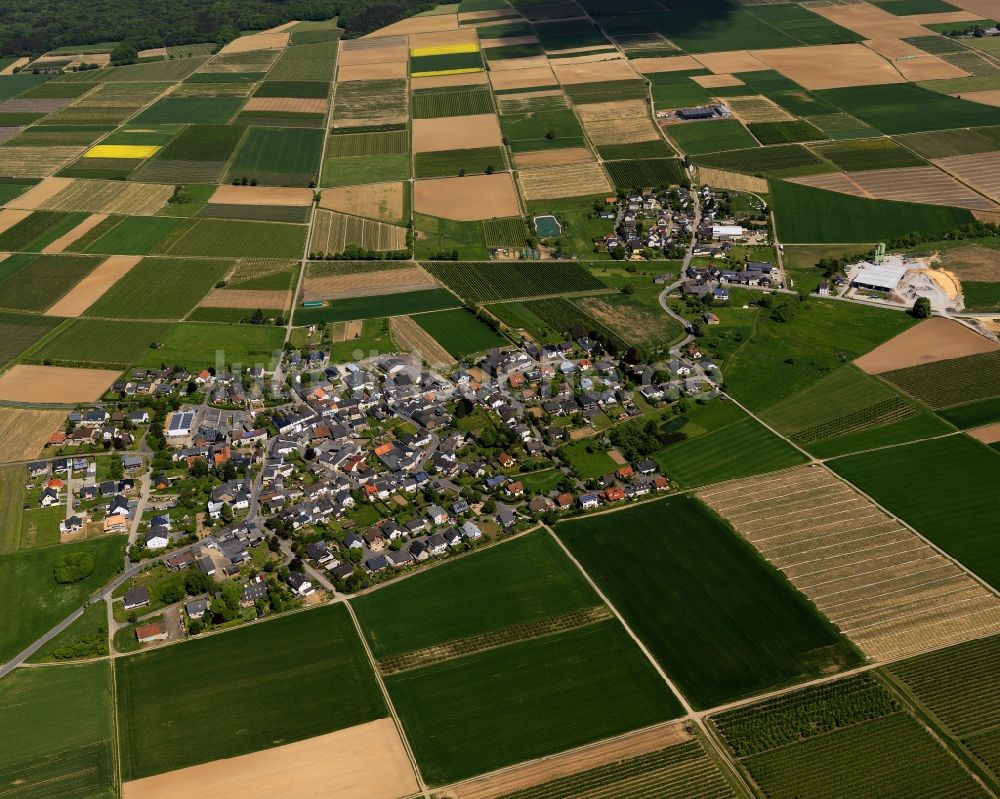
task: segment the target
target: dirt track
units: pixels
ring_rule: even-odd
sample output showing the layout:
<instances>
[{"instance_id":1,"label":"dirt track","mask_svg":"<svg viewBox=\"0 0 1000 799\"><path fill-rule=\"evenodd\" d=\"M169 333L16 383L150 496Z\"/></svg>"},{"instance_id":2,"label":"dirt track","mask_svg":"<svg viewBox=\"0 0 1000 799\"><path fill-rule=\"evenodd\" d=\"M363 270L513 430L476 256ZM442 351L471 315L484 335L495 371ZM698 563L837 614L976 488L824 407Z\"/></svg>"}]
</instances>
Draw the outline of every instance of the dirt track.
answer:
<instances>
[{"instance_id":1,"label":"dirt track","mask_svg":"<svg viewBox=\"0 0 1000 799\"><path fill-rule=\"evenodd\" d=\"M999 350L1000 346L956 322L944 318L936 317L924 321L891 339L855 361L856 365L868 374L876 374L932 362Z\"/></svg>"}]
</instances>

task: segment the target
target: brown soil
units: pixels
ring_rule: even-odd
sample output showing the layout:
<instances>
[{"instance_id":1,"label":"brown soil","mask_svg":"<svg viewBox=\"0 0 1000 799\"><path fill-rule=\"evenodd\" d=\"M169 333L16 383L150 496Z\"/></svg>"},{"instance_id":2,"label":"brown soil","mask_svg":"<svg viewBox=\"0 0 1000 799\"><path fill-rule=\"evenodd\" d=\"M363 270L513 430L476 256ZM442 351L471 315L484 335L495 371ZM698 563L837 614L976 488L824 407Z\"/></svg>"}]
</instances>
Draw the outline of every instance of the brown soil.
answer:
<instances>
[{"instance_id":1,"label":"brown soil","mask_svg":"<svg viewBox=\"0 0 1000 799\"><path fill-rule=\"evenodd\" d=\"M625 58L618 50L594 53L585 53L578 55L569 55L553 60L558 65L590 64L621 60ZM591 48L574 48L569 50L548 51L551 53L572 53L578 50L587 50Z\"/></svg>"},{"instance_id":2,"label":"brown soil","mask_svg":"<svg viewBox=\"0 0 1000 799\"><path fill-rule=\"evenodd\" d=\"M403 215L404 184L400 182L380 183L336 188L323 190L319 204L320 208L391 222L399 221Z\"/></svg>"},{"instance_id":3,"label":"brown soil","mask_svg":"<svg viewBox=\"0 0 1000 799\"><path fill-rule=\"evenodd\" d=\"M455 359L432 337L408 316L396 316L389 319L391 334L394 342L404 351L412 352L428 363L433 368L445 368L455 363Z\"/></svg>"},{"instance_id":4,"label":"brown soil","mask_svg":"<svg viewBox=\"0 0 1000 799\"><path fill-rule=\"evenodd\" d=\"M641 100L627 100L581 105L576 109L588 137L595 145L625 143L654 140L659 138L659 134L649 117L645 103Z\"/></svg>"},{"instance_id":5,"label":"brown soil","mask_svg":"<svg viewBox=\"0 0 1000 799\"><path fill-rule=\"evenodd\" d=\"M616 449L611 449L607 453L611 460L619 466L626 465L627 461L623 455Z\"/></svg>"},{"instance_id":6,"label":"brown soil","mask_svg":"<svg viewBox=\"0 0 1000 799\"><path fill-rule=\"evenodd\" d=\"M927 55L927 52L907 42L897 39L875 39L865 41L864 45L885 58L891 60L895 60L901 57L921 57Z\"/></svg>"},{"instance_id":7,"label":"brown soil","mask_svg":"<svg viewBox=\"0 0 1000 799\"><path fill-rule=\"evenodd\" d=\"M235 39L220 50L220 54L242 53L251 51L283 48L287 46L289 37L288 32L276 32L252 34Z\"/></svg>"},{"instance_id":8,"label":"brown soil","mask_svg":"<svg viewBox=\"0 0 1000 799\"><path fill-rule=\"evenodd\" d=\"M338 70L338 81L374 80L383 79L404 79L408 76L407 61L389 61L385 62L351 65L341 65Z\"/></svg>"},{"instance_id":9,"label":"brown soil","mask_svg":"<svg viewBox=\"0 0 1000 799\"><path fill-rule=\"evenodd\" d=\"M371 39L386 36L393 36L453 30L458 28L457 14L443 14L423 17L413 17L396 22L367 35L362 38Z\"/></svg>"},{"instance_id":10,"label":"brown soil","mask_svg":"<svg viewBox=\"0 0 1000 799\"><path fill-rule=\"evenodd\" d=\"M73 146L29 147L6 146L0 149L0 174L15 177L46 177L82 154L86 148Z\"/></svg>"},{"instance_id":11,"label":"brown soil","mask_svg":"<svg viewBox=\"0 0 1000 799\"><path fill-rule=\"evenodd\" d=\"M496 71L495 63L491 63L490 80L495 90L520 89L541 86L550 86L558 83L554 73L548 64L522 69L503 71Z\"/></svg>"},{"instance_id":12,"label":"brown soil","mask_svg":"<svg viewBox=\"0 0 1000 799\"><path fill-rule=\"evenodd\" d=\"M691 71L700 70L704 67L697 59L688 55L681 55L677 56L657 57L644 57L631 59L632 66L641 73L647 74L676 71Z\"/></svg>"},{"instance_id":13,"label":"brown soil","mask_svg":"<svg viewBox=\"0 0 1000 799\"><path fill-rule=\"evenodd\" d=\"M515 153L515 163L519 169L534 167L562 165L589 162L594 161L594 156L588 148L579 147L575 148L559 148L526 153Z\"/></svg>"},{"instance_id":14,"label":"brown soil","mask_svg":"<svg viewBox=\"0 0 1000 799\"><path fill-rule=\"evenodd\" d=\"M988 248L973 244L961 247L947 252L942 255L942 264L950 270L957 273L959 278L965 280L987 282L1000 282L1000 250Z\"/></svg>"},{"instance_id":15,"label":"brown soil","mask_svg":"<svg viewBox=\"0 0 1000 799\"><path fill-rule=\"evenodd\" d=\"M962 99L987 105L996 107L1000 107L1000 90L995 89L993 90L987 90L963 93L961 96Z\"/></svg>"},{"instance_id":16,"label":"brown soil","mask_svg":"<svg viewBox=\"0 0 1000 799\"><path fill-rule=\"evenodd\" d=\"M462 44L476 44L478 41L475 29L466 27L454 30L413 34L409 36L409 48L413 49L425 47L435 47Z\"/></svg>"},{"instance_id":17,"label":"brown soil","mask_svg":"<svg viewBox=\"0 0 1000 799\"><path fill-rule=\"evenodd\" d=\"M150 58L159 57L163 59L168 59L168 50L164 47L159 47L150 49L144 50L138 52L138 58L142 59L145 58Z\"/></svg>"},{"instance_id":18,"label":"brown soil","mask_svg":"<svg viewBox=\"0 0 1000 799\"><path fill-rule=\"evenodd\" d=\"M351 44L386 41L386 46L366 47L349 47L347 41L343 44L338 59L338 65L341 72L345 66L355 66L380 63L393 62L406 64L408 57L408 50L405 37L394 37L383 40L352 40Z\"/></svg>"},{"instance_id":19,"label":"brown soil","mask_svg":"<svg viewBox=\"0 0 1000 799\"><path fill-rule=\"evenodd\" d=\"M497 117L493 113L467 116L426 119L412 119L412 145L414 153L433 152L499 146L502 142L502 135Z\"/></svg>"},{"instance_id":20,"label":"brown soil","mask_svg":"<svg viewBox=\"0 0 1000 799\"><path fill-rule=\"evenodd\" d=\"M805 185L860 197L871 197L859 185L852 180L847 173L836 172L827 174L790 178L790 182L799 183Z\"/></svg>"},{"instance_id":21,"label":"brown soil","mask_svg":"<svg viewBox=\"0 0 1000 799\"><path fill-rule=\"evenodd\" d=\"M945 61L940 57L932 55L926 55L919 58L909 59L894 62L895 68L909 81L923 81L967 77L969 73Z\"/></svg>"},{"instance_id":22,"label":"brown soil","mask_svg":"<svg viewBox=\"0 0 1000 799\"><path fill-rule=\"evenodd\" d=\"M483 85L487 83L487 74L482 72L422 77L411 78L411 86L412 90L435 88L440 88L471 85Z\"/></svg>"},{"instance_id":23,"label":"brown soil","mask_svg":"<svg viewBox=\"0 0 1000 799\"><path fill-rule=\"evenodd\" d=\"M491 60L489 64L491 72L496 72L519 71L547 66L551 64L545 55L534 55L521 58L501 59Z\"/></svg>"},{"instance_id":24,"label":"brown soil","mask_svg":"<svg viewBox=\"0 0 1000 799\"><path fill-rule=\"evenodd\" d=\"M561 84L567 85L635 79L639 77L627 60L602 61L593 63L565 64L560 59L552 62L553 69Z\"/></svg>"},{"instance_id":25,"label":"brown soil","mask_svg":"<svg viewBox=\"0 0 1000 799\"><path fill-rule=\"evenodd\" d=\"M485 175L418 180L413 183L413 208L415 212L458 221L474 221L495 218L517 216L521 213L517 195L511 175L507 172Z\"/></svg>"},{"instance_id":26,"label":"brown soil","mask_svg":"<svg viewBox=\"0 0 1000 799\"><path fill-rule=\"evenodd\" d=\"M418 266L404 268L338 275L326 275L319 277L307 277L303 284L304 300L332 300L368 296L378 296L437 288L439 284L425 271Z\"/></svg>"},{"instance_id":27,"label":"brown soil","mask_svg":"<svg viewBox=\"0 0 1000 799\"><path fill-rule=\"evenodd\" d=\"M0 462L14 462L36 458L43 449L50 436L61 428L66 418L66 411L9 408L0 408Z\"/></svg>"},{"instance_id":28,"label":"brown soil","mask_svg":"<svg viewBox=\"0 0 1000 799\"><path fill-rule=\"evenodd\" d=\"M67 247L103 221L107 218L107 214L94 213L89 216L72 229L49 244L42 249L42 253L49 254L62 253ZM51 309L48 313L51 315Z\"/></svg>"},{"instance_id":29,"label":"brown soil","mask_svg":"<svg viewBox=\"0 0 1000 799\"><path fill-rule=\"evenodd\" d=\"M78 317L105 294L107 290L136 265L141 260L141 256L110 256L80 281L75 288L44 313L48 316L67 317Z\"/></svg>"},{"instance_id":30,"label":"brown soil","mask_svg":"<svg viewBox=\"0 0 1000 799\"><path fill-rule=\"evenodd\" d=\"M84 179L74 181L54 196L44 202L41 207L51 210L68 211L87 211L97 213L140 215L153 215L166 205L174 191L174 186L163 184L92 180Z\"/></svg>"},{"instance_id":31,"label":"brown soil","mask_svg":"<svg viewBox=\"0 0 1000 799\"><path fill-rule=\"evenodd\" d=\"M730 74L719 74L717 75L695 76L691 79L705 88L709 88L728 87L744 85L744 82L734 75Z\"/></svg>"},{"instance_id":32,"label":"brown soil","mask_svg":"<svg viewBox=\"0 0 1000 799\"><path fill-rule=\"evenodd\" d=\"M870 375L927 363L998 350L1000 345L974 332L960 323L939 317L935 317L921 322L886 342L865 355L855 360L856 365Z\"/></svg>"},{"instance_id":33,"label":"brown soil","mask_svg":"<svg viewBox=\"0 0 1000 799\"><path fill-rule=\"evenodd\" d=\"M767 98L759 95L753 96L727 98L727 104L738 118L747 123L793 120L795 117Z\"/></svg>"},{"instance_id":34,"label":"brown soil","mask_svg":"<svg viewBox=\"0 0 1000 799\"><path fill-rule=\"evenodd\" d=\"M509 17L514 17L521 16L516 9L510 8L501 9L478 11L473 11L459 12L458 16L460 22L485 19L489 20L504 16Z\"/></svg>"},{"instance_id":35,"label":"brown soil","mask_svg":"<svg viewBox=\"0 0 1000 799\"><path fill-rule=\"evenodd\" d=\"M992 15L997 13L996 0L951 0L950 4L958 7L973 14L978 18L987 19L992 19Z\"/></svg>"},{"instance_id":36,"label":"brown soil","mask_svg":"<svg viewBox=\"0 0 1000 799\"><path fill-rule=\"evenodd\" d=\"M903 17L894 15L877 7L864 2L839 5L834 5L823 0L801 4L806 8L847 29L855 32L867 39L899 39L930 35L931 31Z\"/></svg>"},{"instance_id":37,"label":"brown soil","mask_svg":"<svg viewBox=\"0 0 1000 799\"><path fill-rule=\"evenodd\" d=\"M901 83L906 81L888 61L863 45L849 44L787 48L754 51L753 55L761 61L807 89L811 90L868 85ZM817 69L817 64L823 64L823 69Z\"/></svg>"},{"instance_id":38,"label":"brown soil","mask_svg":"<svg viewBox=\"0 0 1000 799\"><path fill-rule=\"evenodd\" d=\"M201 303L202 307L246 309L286 309L290 303L291 291L269 290L225 289L214 289Z\"/></svg>"},{"instance_id":39,"label":"brown soil","mask_svg":"<svg viewBox=\"0 0 1000 799\"><path fill-rule=\"evenodd\" d=\"M518 177L525 199L530 200L604 194L614 191L605 174L599 164L591 163L538 168L520 171Z\"/></svg>"},{"instance_id":40,"label":"brown soil","mask_svg":"<svg viewBox=\"0 0 1000 799\"><path fill-rule=\"evenodd\" d=\"M977 428L967 431L969 435L985 444L991 444L1000 442L1000 423L993 424Z\"/></svg>"},{"instance_id":41,"label":"brown soil","mask_svg":"<svg viewBox=\"0 0 1000 799\"><path fill-rule=\"evenodd\" d=\"M849 177L871 196L876 198L989 210L996 210L996 205L945 173L933 167L915 167L848 173Z\"/></svg>"},{"instance_id":42,"label":"brown soil","mask_svg":"<svg viewBox=\"0 0 1000 799\"><path fill-rule=\"evenodd\" d=\"M476 778L443 789L435 794L440 799L491 799L622 760L639 756L687 741L690 737L682 723L670 722L586 746L578 749L505 769L486 776Z\"/></svg>"},{"instance_id":43,"label":"brown soil","mask_svg":"<svg viewBox=\"0 0 1000 799\"><path fill-rule=\"evenodd\" d=\"M980 154L957 156L936 160L934 163L967 184L995 200L1000 201L1000 174L996 169L996 153Z\"/></svg>"},{"instance_id":44,"label":"brown soil","mask_svg":"<svg viewBox=\"0 0 1000 799\"><path fill-rule=\"evenodd\" d=\"M278 206L307 207L313 203L313 191L308 189L253 186L243 186L221 185L212 193L209 203L219 204L253 206Z\"/></svg>"},{"instance_id":45,"label":"brown soil","mask_svg":"<svg viewBox=\"0 0 1000 799\"><path fill-rule=\"evenodd\" d=\"M763 63L748 51L730 51L707 53L696 55L695 59L704 67L717 74L726 74L755 71L767 70L768 66Z\"/></svg>"},{"instance_id":46,"label":"brown soil","mask_svg":"<svg viewBox=\"0 0 1000 799\"><path fill-rule=\"evenodd\" d=\"M28 217L31 213L30 211L5 208L6 209L0 210L0 233L12 227Z\"/></svg>"},{"instance_id":47,"label":"brown soil","mask_svg":"<svg viewBox=\"0 0 1000 799\"><path fill-rule=\"evenodd\" d=\"M381 719L324 735L238 757L219 760L122 784L124 799L173 799L180 796L195 797L240 797L244 799L269 799L275 796L308 795L317 799L397 799L419 792L411 763L392 719Z\"/></svg>"},{"instance_id":48,"label":"brown soil","mask_svg":"<svg viewBox=\"0 0 1000 799\"><path fill-rule=\"evenodd\" d=\"M83 403L96 401L119 376L119 371L17 364L0 377L0 400L29 403Z\"/></svg>"},{"instance_id":49,"label":"brown soil","mask_svg":"<svg viewBox=\"0 0 1000 799\"><path fill-rule=\"evenodd\" d=\"M363 327L363 321L357 320L337 323L332 326L331 335L333 341L339 343L358 339L362 333Z\"/></svg>"},{"instance_id":50,"label":"brown soil","mask_svg":"<svg viewBox=\"0 0 1000 799\"><path fill-rule=\"evenodd\" d=\"M530 35L524 36L500 37L482 40L480 44L482 49L487 50L491 48L514 45L531 44L538 43L538 36Z\"/></svg>"},{"instance_id":51,"label":"brown soil","mask_svg":"<svg viewBox=\"0 0 1000 799\"><path fill-rule=\"evenodd\" d=\"M49 177L44 179L24 193L6 204L8 208L12 208L33 210L43 207L50 200L62 191L74 183L74 178Z\"/></svg>"},{"instance_id":52,"label":"brown soil","mask_svg":"<svg viewBox=\"0 0 1000 799\"><path fill-rule=\"evenodd\" d=\"M327 104L326 99L310 98L277 98L251 97L244 106L244 110L248 111L269 112L282 112L322 114L326 112ZM403 75L392 75L386 77L405 77L405 69Z\"/></svg>"}]
</instances>

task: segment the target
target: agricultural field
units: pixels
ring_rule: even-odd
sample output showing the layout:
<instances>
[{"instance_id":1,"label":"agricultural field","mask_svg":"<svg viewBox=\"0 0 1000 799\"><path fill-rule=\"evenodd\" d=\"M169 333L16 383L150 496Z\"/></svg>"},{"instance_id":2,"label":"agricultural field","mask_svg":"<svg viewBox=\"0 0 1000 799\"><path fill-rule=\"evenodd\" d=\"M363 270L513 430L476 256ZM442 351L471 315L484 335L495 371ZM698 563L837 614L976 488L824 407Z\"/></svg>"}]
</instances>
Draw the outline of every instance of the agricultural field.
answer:
<instances>
[{"instance_id":1,"label":"agricultural field","mask_svg":"<svg viewBox=\"0 0 1000 799\"><path fill-rule=\"evenodd\" d=\"M836 142L812 146L813 150L846 172L920 166L927 165L925 161L910 150L890 138L875 138Z\"/></svg>"},{"instance_id":2,"label":"agricultural field","mask_svg":"<svg viewBox=\"0 0 1000 799\"><path fill-rule=\"evenodd\" d=\"M781 144L764 147L734 150L698 156L694 159L699 165L722 170L750 173L756 176L779 177L790 177L828 172L834 169L832 165L801 144Z\"/></svg>"},{"instance_id":3,"label":"agricultural field","mask_svg":"<svg viewBox=\"0 0 1000 799\"><path fill-rule=\"evenodd\" d=\"M50 332L60 323L59 319L49 317L12 313L0 312L0 361L5 365ZM2 283L0 283L0 291L2 291Z\"/></svg>"},{"instance_id":4,"label":"agricultural field","mask_svg":"<svg viewBox=\"0 0 1000 799\"><path fill-rule=\"evenodd\" d=\"M471 262L454 264L445 262L427 262L422 265L436 278L470 304L549 295L559 295L605 289L605 285L580 266L572 263L519 263Z\"/></svg>"},{"instance_id":5,"label":"agricultural field","mask_svg":"<svg viewBox=\"0 0 1000 799\"><path fill-rule=\"evenodd\" d=\"M314 129L273 127L269 128L250 128L242 139L229 168L228 180L248 178L267 185L305 186L316 179L320 166L320 157L323 140L323 132Z\"/></svg>"},{"instance_id":6,"label":"agricultural field","mask_svg":"<svg viewBox=\"0 0 1000 799\"><path fill-rule=\"evenodd\" d=\"M15 551L20 547L20 533L22 509L25 496L25 476L23 468L18 465L0 467L0 554Z\"/></svg>"},{"instance_id":7,"label":"agricultural field","mask_svg":"<svg viewBox=\"0 0 1000 799\"><path fill-rule=\"evenodd\" d=\"M411 99L412 113L413 118L433 118L485 114L493 112L493 102L489 91L481 87L456 87L452 88L426 89L414 92Z\"/></svg>"},{"instance_id":8,"label":"agricultural field","mask_svg":"<svg viewBox=\"0 0 1000 799\"><path fill-rule=\"evenodd\" d=\"M880 377L899 389L935 409L971 401L991 398L1000 394L1000 349L996 351L940 361L882 373Z\"/></svg>"},{"instance_id":9,"label":"agricultural field","mask_svg":"<svg viewBox=\"0 0 1000 799\"><path fill-rule=\"evenodd\" d=\"M244 366L259 365L273 367L276 353L281 350L285 330L275 326L235 324L224 325L193 322L185 322L181 324L167 326L167 330L157 341L161 346L156 349L146 347L136 358L139 366L155 369L165 362L191 371L218 365L220 361L230 365L239 364Z\"/></svg>"},{"instance_id":10,"label":"agricultural field","mask_svg":"<svg viewBox=\"0 0 1000 799\"><path fill-rule=\"evenodd\" d=\"M397 251L406 249L407 237L405 228L373 220L326 210L318 210L316 214L309 243L309 250L313 257L319 257L325 254L340 254L351 245L374 251Z\"/></svg>"},{"instance_id":11,"label":"agricultural field","mask_svg":"<svg viewBox=\"0 0 1000 799\"><path fill-rule=\"evenodd\" d=\"M919 721L897 703L875 677L865 675L812 688L713 717L712 721L741 765L768 796L777 799L847 799L895 795L914 797L946 796L957 797L986 797L986 792Z\"/></svg>"},{"instance_id":12,"label":"agricultural field","mask_svg":"<svg viewBox=\"0 0 1000 799\"><path fill-rule=\"evenodd\" d=\"M678 185L684 178L683 168L679 159L667 158L658 158L654 159L610 161L605 164L610 178L616 189L624 191L663 186Z\"/></svg>"},{"instance_id":13,"label":"agricultural field","mask_svg":"<svg viewBox=\"0 0 1000 799\"><path fill-rule=\"evenodd\" d=\"M100 263L101 259L94 257L62 255L40 255L0 284L0 307L15 310L43 312L59 300Z\"/></svg>"},{"instance_id":14,"label":"agricultural field","mask_svg":"<svg viewBox=\"0 0 1000 799\"><path fill-rule=\"evenodd\" d=\"M422 314L415 317L415 321L453 356L457 358L508 344L507 340L493 330L468 309L459 309Z\"/></svg>"},{"instance_id":15,"label":"agricultural field","mask_svg":"<svg viewBox=\"0 0 1000 799\"><path fill-rule=\"evenodd\" d=\"M145 258L102 295L100 299L85 312L85 316L124 319L163 320L181 319L188 314L229 270L232 264L227 261L189 260L156 258Z\"/></svg>"},{"instance_id":16,"label":"agricultural field","mask_svg":"<svg viewBox=\"0 0 1000 799\"><path fill-rule=\"evenodd\" d=\"M860 663L858 652L773 568L762 561L757 554L702 503L687 496L678 496L610 513L559 523L555 531L693 705L702 708ZM641 549L642 559L631 555Z\"/></svg>"},{"instance_id":17,"label":"agricultural field","mask_svg":"<svg viewBox=\"0 0 1000 799\"><path fill-rule=\"evenodd\" d=\"M123 658L116 667L121 743L120 750L123 779L130 780L331 732L385 716L387 710L345 607L330 606L175 646ZM253 706L244 712L204 714L205 703L221 701L232 708L240 707L248 689L256 696ZM188 746L190 724L198 724L215 742L210 748ZM236 681L217 665L224 662L242 663L244 678ZM339 687L337 691L313 692L316 681ZM301 655L291 660L282 656L289 646ZM163 690L177 701L162 702ZM202 675L197 681L188 677L193 673Z\"/></svg>"},{"instance_id":18,"label":"agricultural field","mask_svg":"<svg viewBox=\"0 0 1000 799\"><path fill-rule=\"evenodd\" d=\"M313 308L296 307L293 318L296 325L305 325L327 322L348 321L420 313L455 308L462 304L452 293L444 289L436 288L372 296L365 296L333 301L325 307Z\"/></svg>"},{"instance_id":19,"label":"agricultural field","mask_svg":"<svg viewBox=\"0 0 1000 799\"><path fill-rule=\"evenodd\" d=\"M235 220L201 218L196 220L186 220L174 229L153 248L153 254L180 257L243 257L286 258L300 256L305 248L307 227L303 225ZM98 247L99 241L91 249Z\"/></svg>"},{"instance_id":20,"label":"agricultural field","mask_svg":"<svg viewBox=\"0 0 1000 799\"><path fill-rule=\"evenodd\" d=\"M667 130L668 135L681 152L691 155L698 155L755 146L757 141L738 120L720 120L708 122L671 125Z\"/></svg>"},{"instance_id":21,"label":"agricultural field","mask_svg":"<svg viewBox=\"0 0 1000 799\"><path fill-rule=\"evenodd\" d=\"M168 323L137 321L111 321L95 319L75 319L58 328L53 334L25 352L23 358L30 363L51 362L58 365L100 367L126 369L148 352L152 353L154 344L159 344L174 326Z\"/></svg>"}]
</instances>

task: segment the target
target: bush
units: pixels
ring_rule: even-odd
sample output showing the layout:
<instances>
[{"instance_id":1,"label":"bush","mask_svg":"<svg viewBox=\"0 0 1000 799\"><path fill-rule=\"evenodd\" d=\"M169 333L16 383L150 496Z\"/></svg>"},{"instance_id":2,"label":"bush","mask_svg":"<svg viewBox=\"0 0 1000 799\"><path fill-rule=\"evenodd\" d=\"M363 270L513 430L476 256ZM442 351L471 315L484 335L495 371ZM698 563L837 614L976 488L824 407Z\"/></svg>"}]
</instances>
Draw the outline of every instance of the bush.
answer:
<instances>
[{"instance_id":1,"label":"bush","mask_svg":"<svg viewBox=\"0 0 1000 799\"><path fill-rule=\"evenodd\" d=\"M93 574L95 566L93 554L89 552L76 552L60 555L55 564L54 571L54 579L61 584L68 584L78 582Z\"/></svg>"}]
</instances>

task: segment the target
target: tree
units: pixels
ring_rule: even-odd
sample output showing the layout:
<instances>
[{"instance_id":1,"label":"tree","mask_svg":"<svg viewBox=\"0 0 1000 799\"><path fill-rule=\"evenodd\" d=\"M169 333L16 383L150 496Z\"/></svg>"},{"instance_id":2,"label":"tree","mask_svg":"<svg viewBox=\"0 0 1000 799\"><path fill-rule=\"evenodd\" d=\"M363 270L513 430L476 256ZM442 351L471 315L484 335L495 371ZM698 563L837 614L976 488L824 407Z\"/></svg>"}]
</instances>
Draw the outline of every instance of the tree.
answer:
<instances>
[{"instance_id":1,"label":"tree","mask_svg":"<svg viewBox=\"0 0 1000 799\"><path fill-rule=\"evenodd\" d=\"M167 584L160 589L160 599L163 604L171 604L179 601L184 598L185 591L181 584L177 582L172 582Z\"/></svg>"},{"instance_id":2,"label":"tree","mask_svg":"<svg viewBox=\"0 0 1000 799\"><path fill-rule=\"evenodd\" d=\"M188 595L195 596L199 594L208 592L213 587L213 580L201 571L196 569L189 569L184 576L184 588Z\"/></svg>"},{"instance_id":3,"label":"tree","mask_svg":"<svg viewBox=\"0 0 1000 799\"><path fill-rule=\"evenodd\" d=\"M910 313L916 318L923 319L931 317L932 309L930 301L927 297L918 297L915 302Z\"/></svg>"},{"instance_id":4,"label":"tree","mask_svg":"<svg viewBox=\"0 0 1000 799\"><path fill-rule=\"evenodd\" d=\"M185 186L179 184L174 186L174 191L167 204L190 204L193 200L192 196Z\"/></svg>"},{"instance_id":5,"label":"tree","mask_svg":"<svg viewBox=\"0 0 1000 799\"><path fill-rule=\"evenodd\" d=\"M228 502L224 502L220 512L220 517L225 524L230 524L234 518L234 514L232 506Z\"/></svg>"},{"instance_id":6,"label":"tree","mask_svg":"<svg viewBox=\"0 0 1000 799\"><path fill-rule=\"evenodd\" d=\"M110 459L108 473L109 479L120 480L124 477L124 468L120 456L115 456Z\"/></svg>"},{"instance_id":7,"label":"tree","mask_svg":"<svg viewBox=\"0 0 1000 799\"><path fill-rule=\"evenodd\" d=\"M86 578L94 571L95 566L94 555L90 552L75 552L60 555L55 562L54 571L54 579L61 584L68 584L77 582Z\"/></svg>"},{"instance_id":8,"label":"tree","mask_svg":"<svg viewBox=\"0 0 1000 799\"><path fill-rule=\"evenodd\" d=\"M138 59L138 52L135 46L128 42L120 42L112 51L110 55L110 59L113 64L118 65L135 63Z\"/></svg>"}]
</instances>

